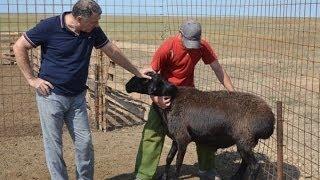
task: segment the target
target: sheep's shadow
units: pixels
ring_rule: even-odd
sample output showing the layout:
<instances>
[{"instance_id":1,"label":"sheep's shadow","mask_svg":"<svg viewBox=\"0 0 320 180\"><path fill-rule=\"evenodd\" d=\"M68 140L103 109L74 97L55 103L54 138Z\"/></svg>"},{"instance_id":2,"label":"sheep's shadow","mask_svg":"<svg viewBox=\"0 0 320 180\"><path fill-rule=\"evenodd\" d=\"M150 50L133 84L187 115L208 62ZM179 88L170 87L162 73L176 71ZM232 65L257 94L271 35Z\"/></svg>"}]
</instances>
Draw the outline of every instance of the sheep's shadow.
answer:
<instances>
[{"instance_id":1,"label":"sheep's shadow","mask_svg":"<svg viewBox=\"0 0 320 180\"><path fill-rule=\"evenodd\" d=\"M197 163L193 165L187 165L183 164L181 167L181 172L180 179L191 179L195 177L197 177ZM126 173L115 176L110 178L106 178L105 180L134 180L135 178L133 171L132 173ZM163 165L158 167L157 174L155 175L155 179L160 179L161 173L165 171L164 170L165 166ZM176 167L173 165L171 165L170 169L173 170ZM172 170L170 176L171 175L173 171Z\"/></svg>"},{"instance_id":2,"label":"sheep's shadow","mask_svg":"<svg viewBox=\"0 0 320 180\"><path fill-rule=\"evenodd\" d=\"M217 169L219 173L223 179L230 179L236 172L240 165L241 159L239 155L236 151L229 152L225 151L221 151L216 156L216 163ZM267 156L263 154L259 153L255 153L256 158L259 162L261 168L260 169L258 177L258 180L272 179L276 179L277 170L276 169L276 162L271 162ZM198 170L198 163L191 165L182 165L180 175L180 179L199 179L197 174ZM299 179L300 175L300 172L298 168L292 165L284 163L284 173L290 177L289 179ZM125 173L106 179L117 180L127 180L134 179L134 173ZM166 165L163 165L158 167L157 173L155 177L158 179L164 171ZM172 177L175 167L174 163L170 168L169 176ZM286 177L283 178L286 179Z\"/></svg>"},{"instance_id":3,"label":"sheep's shadow","mask_svg":"<svg viewBox=\"0 0 320 180\"><path fill-rule=\"evenodd\" d=\"M224 180L225 179L229 179L235 174L239 167L240 166L241 158L238 152L234 151L222 151L216 155L216 163L218 172L220 173ZM255 152L255 156L257 159L259 163L260 167L258 178L259 180L272 179L276 179L277 171L277 163L275 162L270 161L270 159L265 155L261 153ZM284 174L288 175L289 179L299 179L300 175L301 175L299 170L296 166L285 163L284 164ZM288 179L285 176L284 179Z\"/></svg>"}]
</instances>

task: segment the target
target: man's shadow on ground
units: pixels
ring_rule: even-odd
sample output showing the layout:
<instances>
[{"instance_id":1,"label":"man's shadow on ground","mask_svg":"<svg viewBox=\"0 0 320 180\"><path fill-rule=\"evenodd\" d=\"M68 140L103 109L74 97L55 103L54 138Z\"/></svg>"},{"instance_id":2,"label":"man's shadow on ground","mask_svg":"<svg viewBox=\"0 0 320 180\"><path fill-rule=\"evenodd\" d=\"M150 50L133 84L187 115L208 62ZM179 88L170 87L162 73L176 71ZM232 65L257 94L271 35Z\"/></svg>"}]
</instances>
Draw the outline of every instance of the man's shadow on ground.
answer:
<instances>
[{"instance_id":1,"label":"man's shadow on ground","mask_svg":"<svg viewBox=\"0 0 320 180\"><path fill-rule=\"evenodd\" d=\"M236 172L240 165L241 159L237 152L222 152L216 155L216 163L217 169L219 173L222 177L222 179L230 179ZM276 173L277 175L276 166L276 162L270 162L267 156L259 153L254 153L261 167L259 173L258 178L259 180L270 179L276 179ZM180 179L199 179L197 174L198 170L198 164L196 163L192 165L182 165L181 170ZM290 178L295 179L299 179L300 175L300 171L297 167L284 163L284 171ZM134 173L125 173L109 178L105 178L112 180L134 180ZM164 171L165 165L159 166L157 171L156 178L159 178ZM170 170L170 176L172 177L173 173L175 169L175 165L171 165ZM286 179L286 177L283 178Z\"/></svg>"}]
</instances>

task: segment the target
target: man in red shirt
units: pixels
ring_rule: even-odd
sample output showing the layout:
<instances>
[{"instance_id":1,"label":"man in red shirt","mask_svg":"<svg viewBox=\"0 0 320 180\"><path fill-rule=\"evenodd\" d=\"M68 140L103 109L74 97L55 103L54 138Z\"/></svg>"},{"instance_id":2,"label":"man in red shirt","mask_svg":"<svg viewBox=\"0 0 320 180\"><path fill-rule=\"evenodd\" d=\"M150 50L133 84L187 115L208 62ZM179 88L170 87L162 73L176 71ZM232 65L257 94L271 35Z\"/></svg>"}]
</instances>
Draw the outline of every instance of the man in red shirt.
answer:
<instances>
[{"instance_id":1,"label":"man in red shirt","mask_svg":"<svg viewBox=\"0 0 320 180\"><path fill-rule=\"evenodd\" d=\"M154 71L159 73L169 82L177 86L185 86L194 87L194 72L195 66L201 58L205 64L209 64L219 80L228 91L234 91L234 88L228 75L218 61L217 56L207 41L201 39L201 24L192 20L188 20L181 25L179 34L169 38L159 47L155 53L151 63L151 66ZM148 116L148 120L144 127L135 166L136 179L148 180L152 180L158 165L165 138L165 133L159 117L153 108L151 108ZM201 179L221 179L215 170L214 161L214 151L206 147L197 146L197 150L199 167L199 175ZM151 96L152 101L162 108L167 108L170 104L170 97L165 97Z\"/></svg>"}]
</instances>

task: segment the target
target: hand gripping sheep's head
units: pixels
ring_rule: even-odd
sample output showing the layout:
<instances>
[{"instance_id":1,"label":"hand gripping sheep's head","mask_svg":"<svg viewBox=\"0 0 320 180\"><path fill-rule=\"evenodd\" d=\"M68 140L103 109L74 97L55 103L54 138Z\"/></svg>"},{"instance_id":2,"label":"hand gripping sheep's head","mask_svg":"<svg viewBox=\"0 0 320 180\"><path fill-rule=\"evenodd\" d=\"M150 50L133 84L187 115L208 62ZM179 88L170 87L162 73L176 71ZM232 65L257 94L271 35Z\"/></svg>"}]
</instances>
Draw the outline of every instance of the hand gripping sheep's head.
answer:
<instances>
[{"instance_id":1,"label":"hand gripping sheep's head","mask_svg":"<svg viewBox=\"0 0 320 180\"><path fill-rule=\"evenodd\" d=\"M139 93L144 94L159 96L169 96L173 97L176 95L177 91L177 87L164 80L160 75L160 74L150 72L150 73L146 74L152 77L152 79L140 78L136 76L132 77L126 84L126 90L128 93L135 92Z\"/></svg>"}]
</instances>

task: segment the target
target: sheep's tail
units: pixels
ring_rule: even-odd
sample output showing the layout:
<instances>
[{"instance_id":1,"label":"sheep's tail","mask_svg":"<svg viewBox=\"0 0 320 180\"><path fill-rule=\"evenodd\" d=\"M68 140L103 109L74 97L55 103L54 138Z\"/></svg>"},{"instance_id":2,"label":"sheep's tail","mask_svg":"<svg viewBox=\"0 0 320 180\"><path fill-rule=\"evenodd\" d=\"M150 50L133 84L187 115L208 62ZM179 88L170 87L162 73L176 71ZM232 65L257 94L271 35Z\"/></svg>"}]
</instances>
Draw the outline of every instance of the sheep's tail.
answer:
<instances>
[{"instance_id":1,"label":"sheep's tail","mask_svg":"<svg viewBox=\"0 0 320 180\"><path fill-rule=\"evenodd\" d=\"M272 111L271 110L268 112L263 114L266 116L260 117L259 118L257 122L259 123L253 123L253 128L252 126L254 133L255 131L255 136L257 140L260 139L267 139L272 135L274 131L275 117Z\"/></svg>"}]
</instances>

